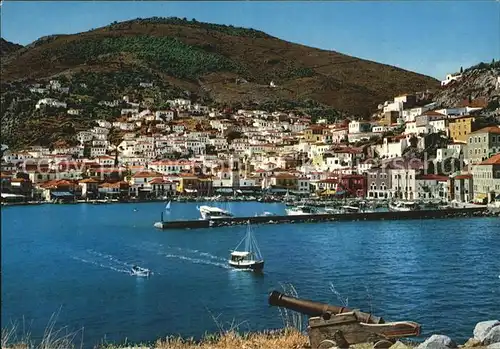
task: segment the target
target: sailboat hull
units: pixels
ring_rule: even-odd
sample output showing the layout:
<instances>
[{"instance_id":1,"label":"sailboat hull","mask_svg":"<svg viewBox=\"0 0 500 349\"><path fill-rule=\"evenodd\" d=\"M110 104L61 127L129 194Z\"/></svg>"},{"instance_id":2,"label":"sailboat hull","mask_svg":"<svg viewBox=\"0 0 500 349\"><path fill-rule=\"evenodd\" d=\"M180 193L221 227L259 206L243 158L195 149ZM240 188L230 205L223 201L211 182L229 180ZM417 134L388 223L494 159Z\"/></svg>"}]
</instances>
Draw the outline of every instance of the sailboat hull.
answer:
<instances>
[{"instance_id":1,"label":"sailboat hull","mask_svg":"<svg viewBox=\"0 0 500 349\"><path fill-rule=\"evenodd\" d=\"M232 261L229 261L229 265L234 268L237 269L244 269L258 271L262 271L264 267L264 261L250 262L241 261L240 263Z\"/></svg>"}]
</instances>

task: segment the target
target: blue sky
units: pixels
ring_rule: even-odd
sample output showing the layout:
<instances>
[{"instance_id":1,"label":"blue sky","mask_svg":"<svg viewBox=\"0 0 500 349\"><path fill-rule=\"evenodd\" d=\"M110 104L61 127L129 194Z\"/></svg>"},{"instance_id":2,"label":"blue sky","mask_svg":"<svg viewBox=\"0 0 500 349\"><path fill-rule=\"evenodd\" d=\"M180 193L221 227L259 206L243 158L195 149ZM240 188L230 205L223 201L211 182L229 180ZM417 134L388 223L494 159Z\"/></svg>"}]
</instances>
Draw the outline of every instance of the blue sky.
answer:
<instances>
[{"instance_id":1,"label":"blue sky","mask_svg":"<svg viewBox=\"0 0 500 349\"><path fill-rule=\"evenodd\" d=\"M44 35L80 32L106 25L114 21L157 16L165 17L172 16L194 18L200 21L255 28L282 39L310 46L336 51L358 57L392 65L432 76L441 79L448 73L483 61L490 62L492 58L500 60L500 1L390 1L370 2L366 1L336 2L260 2L252 1L196 2L192 1L176 2L117 1L113 2L93 1L54 2L36 1L25 2L5 0L2 6L1 33L4 39L26 45Z\"/></svg>"}]
</instances>

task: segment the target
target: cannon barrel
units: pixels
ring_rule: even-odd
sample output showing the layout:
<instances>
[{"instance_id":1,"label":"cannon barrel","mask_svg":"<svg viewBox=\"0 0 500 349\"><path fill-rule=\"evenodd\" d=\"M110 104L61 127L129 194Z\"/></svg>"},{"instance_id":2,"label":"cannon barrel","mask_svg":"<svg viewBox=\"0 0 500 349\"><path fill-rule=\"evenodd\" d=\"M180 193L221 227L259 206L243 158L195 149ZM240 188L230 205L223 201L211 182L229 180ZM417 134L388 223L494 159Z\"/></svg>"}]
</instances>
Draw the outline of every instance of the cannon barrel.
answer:
<instances>
[{"instance_id":1,"label":"cannon barrel","mask_svg":"<svg viewBox=\"0 0 500 349\"><path fill-rule=\"evenodd\" d=\"M277 291L273 291L269 294L268 303L272 306L284 307L288 309L293 310L312 317L319 316L323 316L327 314L335 315L352 311L354 310L344 307L340 307L308 300L300 299L283 294ZM372 315L368 313L356 312L356 314L360 322L375 324L383 324L384 322L383 318Z\"/></svg>"}]
</instances>

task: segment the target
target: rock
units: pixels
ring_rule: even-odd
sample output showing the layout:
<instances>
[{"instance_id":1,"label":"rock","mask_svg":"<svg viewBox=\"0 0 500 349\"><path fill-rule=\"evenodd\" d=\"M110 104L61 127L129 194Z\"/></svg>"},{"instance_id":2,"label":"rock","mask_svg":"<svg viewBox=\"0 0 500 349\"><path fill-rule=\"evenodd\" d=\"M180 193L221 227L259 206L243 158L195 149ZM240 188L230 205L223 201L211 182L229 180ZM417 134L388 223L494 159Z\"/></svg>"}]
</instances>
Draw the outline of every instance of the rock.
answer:
<instances>
[{"instance_id":1,"label":"rock","mask_svg":"<svg viewBox=\"0 0 500 349\"><path fill-rule=\"evenodd\" d=\"M471 338L462 346L465 347L476 347L481 345L481 341L475 338Z\"/></svg>"},{"instance_id":2,"label":"rock","mask_svg":"<svg viewBox=\"0 0 500 349\"><path fill-rule=\"evenodd\" d=\"M403 343L399 341L398 341L392 345L389 349L409 349L409 347Z\"/></svg>"},{"instance_id":3,"label":"rock","mask_svg":"<svg viewBox=\"0 0 500 349\"><path fill-rule=\"evenodd\" d=\"M474 338L479 340L479 341L483 342L486 336L490 330L496 326L500 325L500 321L496 320L488 320L490 321L485 321L477 323L474 329Z\"/></svg>"},{"instance_id":4,"label":"rock","mask_svg":"<svg viewBox=\"0 0 500 349\"><path fill-rule=\"evenodd\" d=\"M486 347L486 349L500 349L500 343L493 343L495 344L491 344Z\"/></svg>"},{"instance_id":5,"label":"rock","mask_svg":"<svg viewBox=\"0 0 500 349\"><path fill-rule=\"evenodd\" d=\"M483 345L485 345L496 344L496 343L500 344L500 325L499 327L498 325L489 330L489 331L483 341L482 340Z\"/></svg>"},{"instance_id":6,"label":"rock","mask_svg":"<svg viewBox=\"0 0 500 349\"><path fill-rule=\"evenodd\" d=\"M419 349L442 349L457 348L457 344L450 338L448 336L442 335L432 335L431 337L427 339L416 348Z\"/></svg>"}]
</instances>

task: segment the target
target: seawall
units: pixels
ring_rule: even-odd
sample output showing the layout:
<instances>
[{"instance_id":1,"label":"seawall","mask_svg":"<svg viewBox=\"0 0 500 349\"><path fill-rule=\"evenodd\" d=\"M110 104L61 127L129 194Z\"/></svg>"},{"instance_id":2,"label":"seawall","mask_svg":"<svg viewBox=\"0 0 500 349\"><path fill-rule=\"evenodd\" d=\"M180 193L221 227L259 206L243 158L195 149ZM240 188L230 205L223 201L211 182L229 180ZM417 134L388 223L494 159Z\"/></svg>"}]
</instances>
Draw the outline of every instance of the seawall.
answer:
<instances>
[{"instance_id":1,"label":"seawall","mask_svg":"<svg viewBox=\"0 0 500 349\"><path fill-rule=\"evenodd\" d=\"M254 224L273 224L296 223L311 223L324 222L347 221L367 221L390 220L427 219L437 219L467 217L484 216L488 214L488 209L485 207L468 208L437 210L429 210L398 212L375 212L363 213L329 214L296 215L278 216L235 217L227 218L222 218L211 220L202 220L166 221L154 223L156 228L163 229L188 229L240 225L249 223Z\"/></svg>"}]
</instances>

